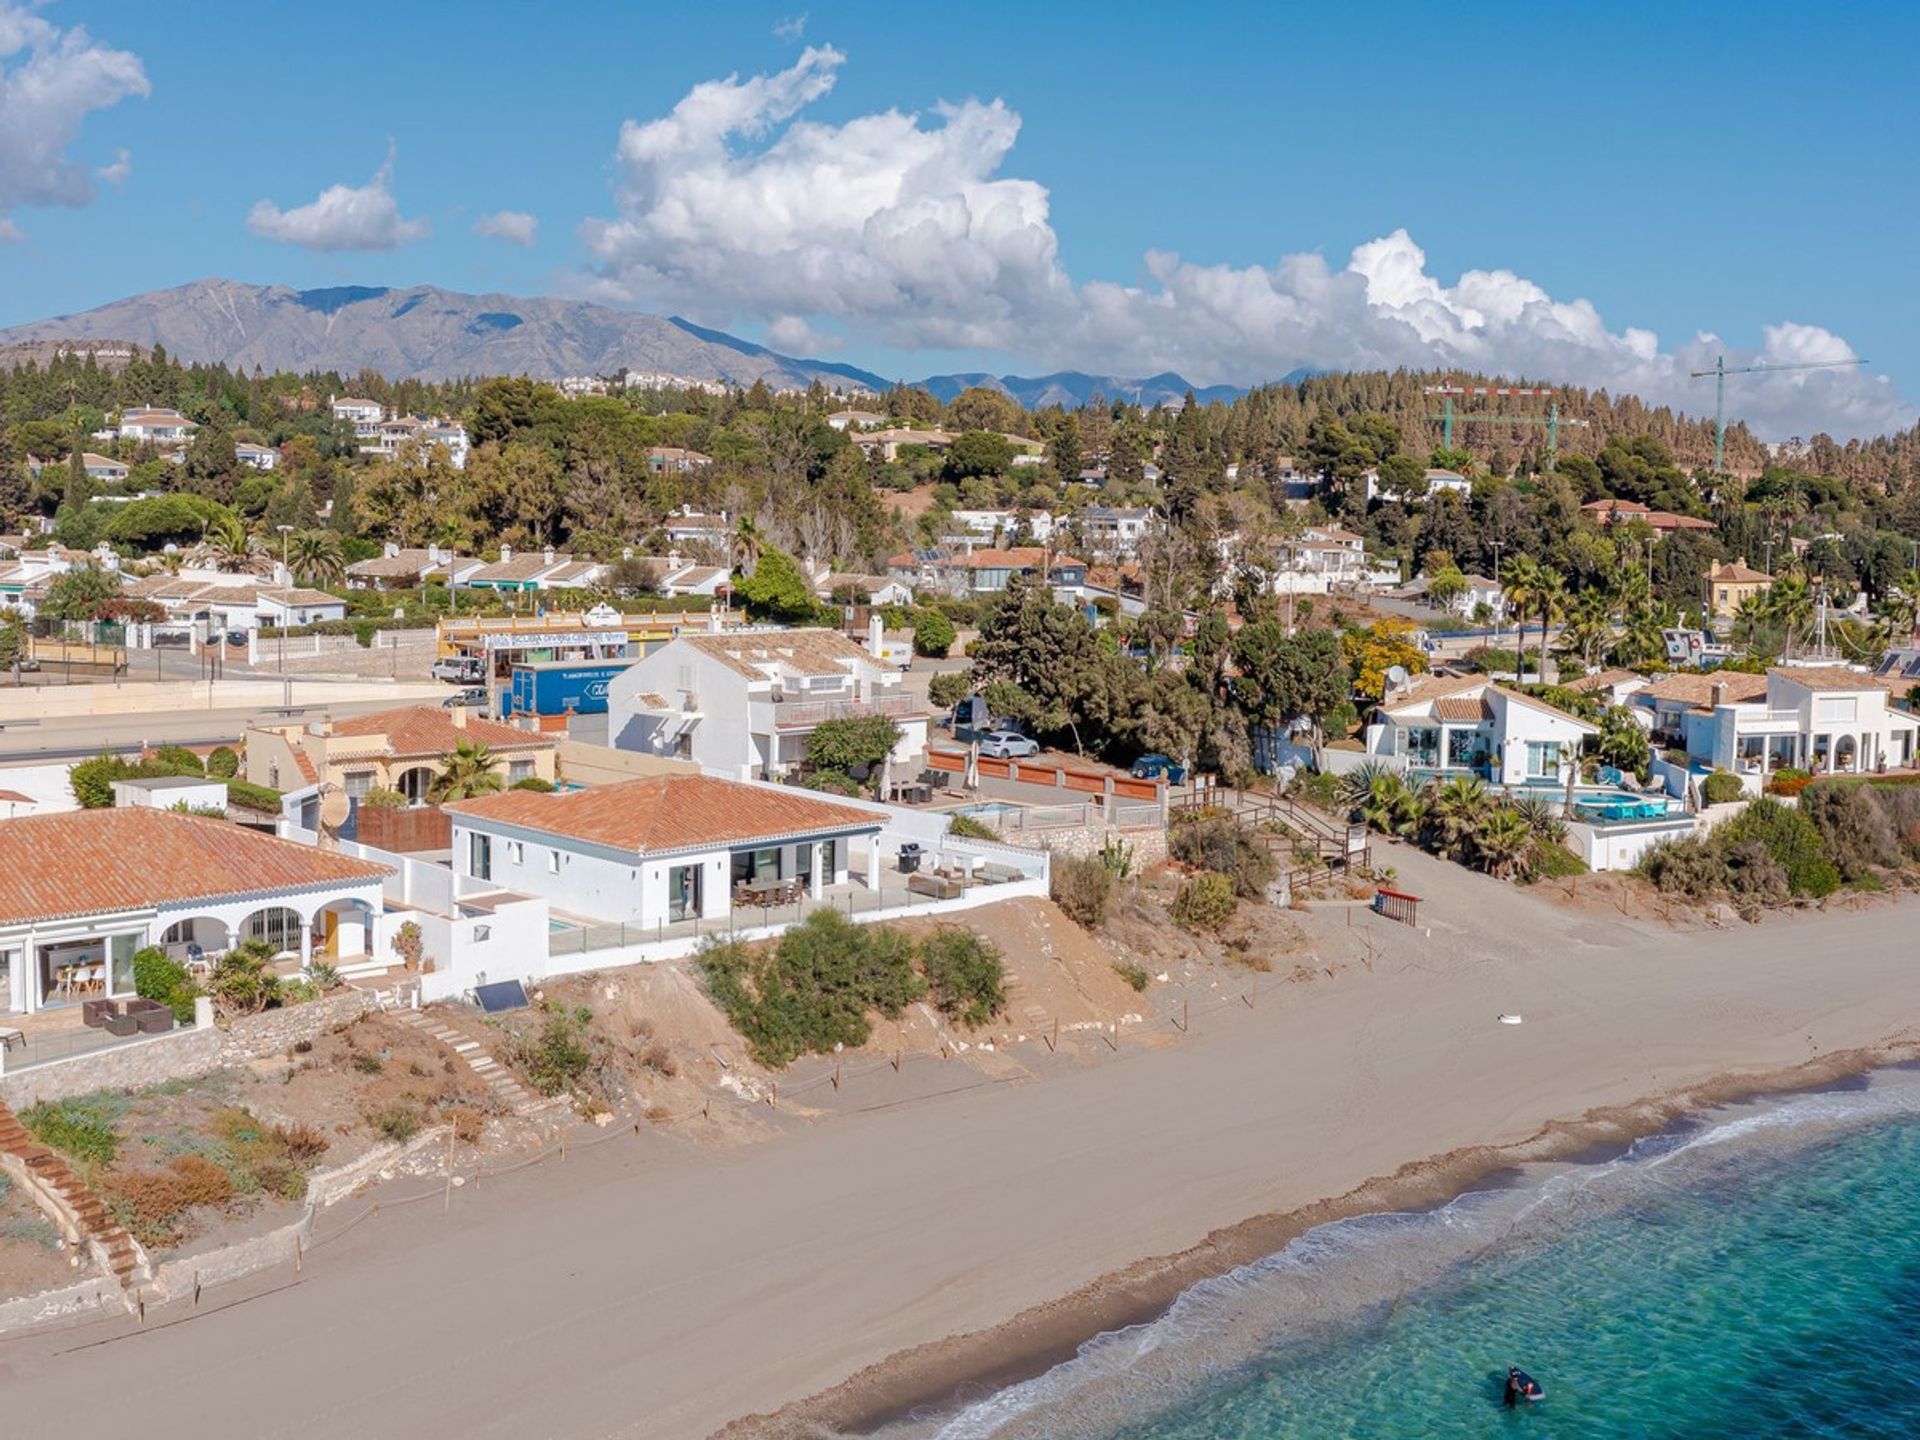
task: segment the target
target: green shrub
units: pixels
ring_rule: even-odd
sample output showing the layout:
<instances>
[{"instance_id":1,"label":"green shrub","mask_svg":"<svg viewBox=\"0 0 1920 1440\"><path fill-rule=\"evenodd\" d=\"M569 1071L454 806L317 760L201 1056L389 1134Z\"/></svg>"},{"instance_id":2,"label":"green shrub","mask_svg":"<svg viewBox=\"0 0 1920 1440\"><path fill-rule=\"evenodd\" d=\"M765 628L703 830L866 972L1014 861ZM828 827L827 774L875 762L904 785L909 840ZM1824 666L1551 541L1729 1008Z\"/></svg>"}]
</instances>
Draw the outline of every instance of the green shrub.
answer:
<instances>
[{"instance_id":1,"label":"green shrub","mask_svg":"<svg viewBox=\"0 0 1920 1440\"><path fill-rule=\"evenodd\" d=\"M1115 888L1114 872L1098 856L1055 856L1050 867L1050 896L1070 918L1089 930L1098 927L1107 916Z\"/></svg>"},{"instance_id":2,"label":"green shrub","mask_svg":"<svg viewBox=\"0 0 1920 1440\"><path fill-rule=\"evenodd\" d=\"M949 816L948 829L947 833L952 837L985 840L999 840L999 834L975 816L955 813Z\"/></svg>"},{"instance_id":3,"label":"green shrub","mask_svg":"<svg viewBox=\"0 0 1920 1440\"><path fill-rule=\"evenodd\" d=\"M115 1107L109 1097L95 1095L34 1104L19 1114L18 1119L33 1138L86 1167L102 1169L113 1164L118 1155L120 1141L112 1123L123 1106Z\"/></svg>"},{"instance_id":4,"label":"green shrub","mask_svg":"<svg viewBox=\"0 0 1920 1440\"><path fill-rule=\"evenodd\" d=\"M409 808L409 803L403 794L395 790L384 788L373 788L360 798L361 807L374 809L393 810L403 810Z\"/></svg>"},{"instance_id":5,"label":"green shrub","mask_svg":"<svg viewBox=\"0 0 1920 1440\"><path fill-rule=\"evenodd\" d=\"M1841 875L1823 850L1820 835L1806 815L1799 810L1762 797L1714 832L1713 840L1724 852L1746 840L1758 840L1784 871L1792 894L1817 898L1831 894L1840 885Z\"/></svg>"},{"instance_id":6,"label":"green shrub","mask_svg":"<svg viewBox=\"0 0 1920 1440\"><path fill-rule=\"evenodd\" d=\"M149 946L137 951L133 958L135 992L138 996L168 1004L178 1023L189 1024L193 1021L199 988L185 967L170 957L161 948Z\"/></svg>"},{"instance_id":7,"label":"green shrub","mask_svg":"<svg viewBox=\"0 0 1920 1440\"><path fill-rule=\"evenodd\" d=\"M554 793L557 787L550 781L538 776L529 776L521 780L513 783L509 788L517 791L525 791L537 793Z\"/></svg>"},{"instance_id":8,"label":"green shrub","mask_svg":"<svg viewBox=\"0 0 1920 1440\"><path fill-rule=\"evenodd\" d=\"M954 623L938 610L924 609L917 612L913 622L913 644L916 655L932 658L945 658L958 635Z\"/></svg>"},{"instance_id":9,"label":"green shrub","mask_svg":"<svg viewBox=\"0 0 1920 1440\"><path fill-rule=\"evenodd\" d=\"M244 942L228 951L215 962L209 982L209 990L222 1011L229 1016L259 1013L273 1004L281 983L270 967L274 952L265 942L254 940Z\"/></svg>"},{"instance_id":10,"label":"green shrub","mask_svg":"<svg viewBox=\"0 0 1920 1440\"><path fill-rule=\"evenodd\" d=\"M366 1118L371 1125L388 1139L397 1143L405 1143L418 1133L422 1116L417 1108L404 1102L396 1102L377 1111L369 1113Z\"/></svg>"},{"instance_id":11,"label":"green shrub","mask_svg":"<svg viewBox=\"0 0 1920 1440\"><path fill-rule=\"evenodd\" d=\"M817 770L808 775L803 783L806 788L819 792L858 798L863 792L862 787L847 774L834 770Z\"/></svg>"},{"instance_id":12,"label":"green shrub","mask_svg":"<svg viewBox=\"0 0 1920 1440\"><path fill-rule=\"evenodd\" d=\"M921 941L919 955L931 1000L941 1012L969 1029L988 1023L1005 1005L1005 966L997 949L978 934L958 927L942 927Z\"/></svg>"},{"instance_id":13,"label":"green shrub","mask_svg":"<svg viewBox=\"0 0 1920 1440\"><path fill-rule=\"evenodd\" d=\"M1118 975L1137 992L1144 992L1152 977L1144 966L1133 962L1116 962L1113 967Z\"/></svg>"},{"instance_id":14,"label":"green shrub","mask_svg":"<svg viewBox=\"0 0 1920 1440\"><path fill-rule=\"evenodd\" d=\"M1811 784L1800 795L1799 809L1818 834L1825 854L1831 859L1843 881L1851 883L1861 880L1877 867L1897 867L1902 861L1902 847L1882 796L1869 786L1847 782L1824 781Z\"/></svg>"},{"instance_id":15,"label":"green shrub","mask_svg":"<svg viewBox=\"0 0 1920 1440\"><path fill-rule=\"evenodd\" d=\"M1635 868L1662 892L1696 900L1704 899L1720 891L1727 883L1726 865L1716 847L1701 836L1690 836L1677 840L1659 842L1643 853Z\"/></svg>"},{"instance_id":16,"label":"green shrub","mask_svg":"<svg viewBox=\"0 0 1920 1440\"><path fill-rule=\"evenodd\" d=\"M271 814L277 814L281 811L283 796L279 790L238 779L229 779L226 784L229 803Z\"/></svg>"},{"instance_id":17,"label":"green shrub","mask_svg":"<svg viewBox=\"0 0 1920 1440\"><path fill-rule=\"evenodd\" d=\"M1224 875L1231 880L1238 895L1248 898L1261 898L1278 873L1278 863L1266 847L1229 815L1202 812L1176 821L1168 830L1168 846L1171 857L1197 869Z\"/></svg>"},{"instance_id":18,"label":"green shrub","mask_svg":"<svg viewBox=\"0 0 1920 1440\"><path fill-rule=\"evenodd\" d=\"M237 775L239 766L238 754L231 748L223 745L214 748L209 754L206 761L206 773L213 778L230 779Z\"/></svg>"},{"instance_id":19,"label":"green shrub","mask_svg":"<svg viewBox=\"0 0 1920 1440\"><path fill-rule=\"evenodd\" d=\"M1711 806L1735 802L1743 798L1745 791L1738 776L1725 771L1715 771L1707 776L1702 786L1702 794L1705 804Z\"/></svg>"},{"instance_id":20,"label":"green shrub","mask_svg":"<svg viewBox=\"0 0 1920 1440\"><path fill-rule=\"evenodd\" d=\"M758 1061L772 1068L782 1067L804 1052L827 1053L837 1045L857 1047L868 1039L872 1009L892 1017L925 993L926 987L913 963L913 945L904 934L886 926L860 926L833 910L819 910L785 933L774 946L749 947L739 942L709 944L697 957L708 989Z\"/></svg>"},{"instance_id":21,"label":"green shrub","mask_svg":"<svg viewBox=\"0 0 1920 1440\"><path fill-rule=\"evenodd\" d=\"M1529 857L1526 879L1530 881L1568 878L1589 872L1588 864L1561 843L1541 843L1535 846Z\"/></svg>"},{"instance_id":22,"label":"green shrub","mask_svg":"<svg viewBox=\"0 0 1920 1440\"><path fill-rule=\"evenodd\" d=\"M587 1033L587 1012L550 1006L545 1018L537 1030L523 1033L515 1038L514 1049L517 1064L537 1091L544 1096L554 1096L579 1085L595 1065Z\"/></svg>"},{"instance_id":23,"label":"green shrub","mask_svg":"<svg viewBox=\"0 0 1920 1440\"><path fill-rule=\"evenodd\" d=\"M176 745L162 745L154 753L153 760L170 768L171 773L184 776L205 775L204 763L196 753L189 749Z\"/></svg>"},{"instance_id":24,"label":"green shrub","mask_svg":"<svg viewBox=\"0 0 1920 1440\"><path fill-rule=\"evenodd\" d=\"M1191 930L1218 931L1231 920L1237 907L1236 887L1231 877L1215 872L1204 872L1188 880L1182 887L1171 907L1173 918L1184 927Z\"/></svg>"},{"instance_id":25,"label":"green shrub","mask_svg":"<svg viewBox=\"0 0 1920 1440\"><path fill-rule=\"evenodd\" d=\"M1812 773L1793 767L1782 767L1772 772L1766 787L1767 793L1782 796L1797 796L1813 781Z\"/></svg>"}]
</instances>

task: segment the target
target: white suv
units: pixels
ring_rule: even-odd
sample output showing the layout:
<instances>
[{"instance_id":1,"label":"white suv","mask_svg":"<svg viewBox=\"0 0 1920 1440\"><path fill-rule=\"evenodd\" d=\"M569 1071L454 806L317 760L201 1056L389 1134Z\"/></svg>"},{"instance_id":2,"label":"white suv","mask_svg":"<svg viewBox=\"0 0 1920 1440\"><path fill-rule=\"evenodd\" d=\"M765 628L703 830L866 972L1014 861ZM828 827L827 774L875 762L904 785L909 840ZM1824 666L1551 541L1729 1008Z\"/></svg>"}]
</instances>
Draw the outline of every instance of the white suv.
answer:
<instances>
[{"instance_id":1,"label":"white suv","mask_svg":"<svg viewBox=\"0 0 1920 1440\"><path fill-rule=\"evenodd\" d=\"M1040 747L1034 740L1016 732L1003 730L989 733L981 741L981 755L999 759L1028 757L1038 753Z\"/></svg>"}]
</instances>

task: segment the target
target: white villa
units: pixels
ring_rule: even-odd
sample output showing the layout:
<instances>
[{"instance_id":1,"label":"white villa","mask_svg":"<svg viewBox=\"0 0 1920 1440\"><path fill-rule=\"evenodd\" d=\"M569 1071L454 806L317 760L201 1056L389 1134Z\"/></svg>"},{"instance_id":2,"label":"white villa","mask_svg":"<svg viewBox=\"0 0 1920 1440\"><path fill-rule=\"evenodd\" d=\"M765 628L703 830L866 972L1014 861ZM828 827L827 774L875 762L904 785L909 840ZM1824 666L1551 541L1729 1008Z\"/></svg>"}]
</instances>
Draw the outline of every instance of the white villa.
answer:
<instances>
[{"instance_id":1,"label":"white villa","mask_svg":"<svg viewBox=\"0 0 1920 1440\"><path fill-rule=\"evenodd\" d=\"M1914 765L1920 750L1920 718L1890 707L1888 689L1871 674L1838 666L1779 666L1768 671L1763 694L1750 698L1712 697L1707 713L1686 729L1688 754L1762 785L1770 772L1788 766L1822 774L1862 774Z\"/></svg>"},{"instance_id":2,"label":"white villa","mask_svg":"<svg viewBox=\"0 0 1920 1440\"><path fill-rule=\"evenodd\" d=\"M1584 738L1597 734L1596 727L1558 708L1501 685L1483 675L1460 677L1421 676L1380 703L1366 731L1367 756L1413 772L1477 774L1498 786L1559 783L1567 777L1564 766L1573 761Z\"/></svg>"},{"instance_id":3,"label":"white villa","mask_svg":"<svg viewBox=\"0 0 1920 1440\"><path fill-rule=\"evenodd\" d=\"M123 441L138 442L146 441L162 445L186 444L198 426L175 410L149 407L131 407L123 412L117 426L117 437Z\"/></svg>"},{"instance_id":4,"label":"white villa","mask_svg":"<svg viewBox=\"0 0 1920 1440\"><path fill-rule=\"evenodd\" d=\"M1081 533L1087 548L1097 555L1110 559L1127 559L1135 556L1152 520L1152 510L1142 507L1122 507L1092 506L1081 512L1079 519Z\"/></svg>"},{"instance_id":5,"label":"white villa","mask_svg":"<svg viewBox=\"0 0 1920 1440\"><path fill-rule=\"evenodd\" d=\"M615 748L694 761L710 774L739 779L785 777L805 760L808 737L825 721L875 715L891 717L903 731L893 758L896 765L909 765L925 749L928 714L920 700L902 690L900 672L841 634L823 628L682 635L641 658L615 679L609 691L609 735Z\"/></svg>"},{"instance_id":6,"label":"white villa","mask_svg":"<svg viewBox=\"0 0 1920 1440\"><path fill-rule=\"evenodd\" d=\"M450 803L455 874L545 899L553 912L643 928L692 920L725 918L735 903L775 882L815 898L846 882L854 844L858 842L869 888L878 887L884 812L846 805L805 790L751 785L701 774L645 777L567 793L512 791Z\"/></svg>"},{"instance_id":7,"label":"white villa","mask_svg":"<svg viewBox=\"0 0 1920 1440\"><path fill-rule=\"evenodd\" d=\"M234 447L236 459L240 463L259 472L271 472L277 468L279 460L279 452L273 448L246 442L237 442Z\"/></svg>"},{"instance_id":8,"label":"white villa","mask_svg":"<svg viewBox=\"0 0 1920 1440\"><path fill-rule=\"evenodd\" d=\"M162 946L182 959L216 954L243 940L257 939L300 959L352 960L372 953L375 922L383 913L382 882L388 867L269 836L219 820L154 808L117 808L20 817L0 824L0 992L10 1012L30 1012L87 999L133 996L133 955L147 946Z\"/></svg>"}]
</instances>

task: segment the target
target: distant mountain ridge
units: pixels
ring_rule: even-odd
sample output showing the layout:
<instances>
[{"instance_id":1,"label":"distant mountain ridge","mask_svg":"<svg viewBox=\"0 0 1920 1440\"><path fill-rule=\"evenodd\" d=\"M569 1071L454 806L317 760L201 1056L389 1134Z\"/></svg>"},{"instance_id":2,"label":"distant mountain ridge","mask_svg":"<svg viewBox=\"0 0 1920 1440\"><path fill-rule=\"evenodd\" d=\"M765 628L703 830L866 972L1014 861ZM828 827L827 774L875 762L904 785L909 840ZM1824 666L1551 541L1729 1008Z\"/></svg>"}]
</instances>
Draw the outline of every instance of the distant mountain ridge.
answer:
<instances>
[{"instance_id":1,"label":"distant mountain ridge","mask_svg":"<svg viewBox=\"0 0 1920 1440\"><path fill-rule=\"evenodd\" d=\"M179 360L286 371L326 370L351 375L368 368L394 378L441 380L470 375L529 375L542 379L639 371L736 384L802 389L817 380L831 389L888 390L892 381L852 365L783 355L764 346L683 319L622 311L590 302L454 292L434 287L337 286L308 290L210 279L117 300L93 309L0 330L0 361L42 354L59 342L123 342L147 348L160 344ZM1230 400L1246 392L1237 386L1195 387L1173 372L1137 379L1066 371L1035 377L954 374L929 377L920 384L945 401L974 385L1002 390L1028 408L1086 404L1094 395L1150 406L1181 398L1191 389L1199 401Z\"/></svg>"}]
</instances>

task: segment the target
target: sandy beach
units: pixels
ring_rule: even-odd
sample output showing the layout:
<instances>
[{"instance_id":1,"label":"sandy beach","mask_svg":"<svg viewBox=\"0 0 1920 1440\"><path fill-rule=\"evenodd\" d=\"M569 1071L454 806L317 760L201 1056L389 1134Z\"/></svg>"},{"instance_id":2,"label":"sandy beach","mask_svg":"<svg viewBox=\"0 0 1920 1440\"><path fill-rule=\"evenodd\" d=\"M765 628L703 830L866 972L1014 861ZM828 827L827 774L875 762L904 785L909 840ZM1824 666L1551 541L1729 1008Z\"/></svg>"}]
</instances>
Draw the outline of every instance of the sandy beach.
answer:
<instances>
[{"instance_id":1,"label":"sandy beach","mask_svg":"<svg viewBox=\"0 0 1920 1440\"><path fill-rule=\"evenodd\" d=\"M151 1434L703 1436L750 1416L782 1415L736 1425L736 1433L796 1433L813 1421L860 1422L947 1392L962 1378L1029 1373L1092 1332L1151 1313L1191 1280L1263 1253L1318 1219L1439 1199L1499 1166L1645 1131L1695 1102L1818 1079L1904 1053L1920 1036L1920 904L1910 901L1685 934L1612 916L1583 915L1397 847L1384 857L1419 894L1432 938L1383 921L1317 917L1318 945L1329 962L1374 955L1268 1004L1211 1008L1187 1038L1024 1082L989 1083L956 1066L953 1090L837 1116L766 1142L719 1153L652 1133L463 1192L444 1219L435 1204L384 1213L325 1244L299 1276L275 1273L210 1297L199 1316L150 1315L145 1333L119 1321L0 1342L0 1366L16 1423L87 1434L122 1428L105 1407L73 1408L77 1393L137 1393Z\"/></svg>"}]
</instances>

